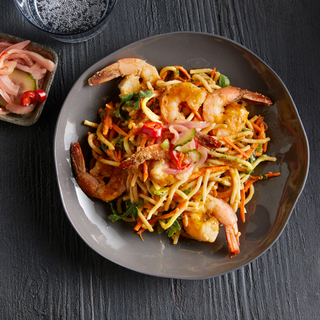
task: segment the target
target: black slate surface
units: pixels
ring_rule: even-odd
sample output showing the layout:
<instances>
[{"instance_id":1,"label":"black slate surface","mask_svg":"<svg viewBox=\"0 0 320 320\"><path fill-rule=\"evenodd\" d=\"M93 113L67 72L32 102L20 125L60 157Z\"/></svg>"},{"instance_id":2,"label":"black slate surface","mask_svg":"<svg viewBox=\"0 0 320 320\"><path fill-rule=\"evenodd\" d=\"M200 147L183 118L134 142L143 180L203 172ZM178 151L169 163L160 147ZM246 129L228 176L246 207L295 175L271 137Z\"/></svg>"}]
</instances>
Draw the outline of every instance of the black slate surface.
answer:
<instances>
[{"instance_id":1,"label":"black slate surface","mask_svg":"<svg viewBox=\"0 0 320 320\"><path fill-rule=\"evenodd\" d=\"M16 9L12 1L4 0L0 2L0 31L50 46L58 53L60 62L46 106L38 122L30 127L22 127L4 122L0 122L0 303L0 319L320 319L320 257L319 238L320 220L319 209L319 142L320 130L319 94L320 2L315 0L254 0L221 0L204 0L200 1L178 0L147 1L143 0L119 0L111 18L103 32L89 41L76 44L67 44L51 39L25 22ZM265 254L241 269L223 276L201 281L171 280L142 275L118 266L99 256L84 243L73 229L63 210L57 185L53 157L53 139L56 121L63 102L76 79L91 65L105 56L126 45L146 37L174 31L190 31L205 32L224 36L242 44L262 58L284 81L296 104L309 139L311 153L309 177L304 190L284 231L277 241Z\"/></svg>"}]
</instances>

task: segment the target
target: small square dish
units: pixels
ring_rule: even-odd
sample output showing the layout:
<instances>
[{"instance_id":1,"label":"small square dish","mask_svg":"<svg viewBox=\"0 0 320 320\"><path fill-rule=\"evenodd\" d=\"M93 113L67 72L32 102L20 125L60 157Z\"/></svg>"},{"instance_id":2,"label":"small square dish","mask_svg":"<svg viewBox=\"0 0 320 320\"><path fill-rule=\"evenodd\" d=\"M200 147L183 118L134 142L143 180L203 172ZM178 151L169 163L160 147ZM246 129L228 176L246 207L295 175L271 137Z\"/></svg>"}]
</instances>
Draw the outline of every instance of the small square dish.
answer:
<instances>
[{"instance_id":1,"label":"small square dish","mask_svg":"<svg viewBox=\"0 0 320 320\"><path fill-rule=\"evenodd\" d=\"M46 59L51 60L55 64L54 69L50 72L48 71L43 79L41 79L41 86L37 89L42 89L46 94L47 98L49 93L52 82L54 78L58 62L58 56L54 50L45 46L34 42L30 42L25 48L29 51L39 54ZM46 100L42 102L38 102L34 109L28 113L24 114L16 114L11 112L4 115L0 115L0 120L23 126L29 126L37 122L43 110ZM25 39L2 33L0 33L0 42L8 42L13 44L25 41Z\"/></svg>"}]
</instances>

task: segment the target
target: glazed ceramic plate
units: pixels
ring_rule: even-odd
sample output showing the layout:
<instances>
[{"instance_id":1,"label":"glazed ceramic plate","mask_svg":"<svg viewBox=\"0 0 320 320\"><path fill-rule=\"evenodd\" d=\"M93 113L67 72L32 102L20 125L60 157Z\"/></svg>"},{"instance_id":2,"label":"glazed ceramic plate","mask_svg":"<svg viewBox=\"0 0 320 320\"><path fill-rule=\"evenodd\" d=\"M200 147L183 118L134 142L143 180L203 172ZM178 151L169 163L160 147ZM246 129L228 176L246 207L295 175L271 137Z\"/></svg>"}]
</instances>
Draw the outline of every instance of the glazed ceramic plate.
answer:
<instances>
[{"instance_id":1,"label":"glazed ceramic plate","mask_svg":"<svg viewBox=\"0 0 320 320\"><path fill-rule=\"evenodd\" d=\"M104 257L115 263L132 270L150 275L170 278L189 279L203 279L223 274L244 266L265 252L276 240L283 230L305 184L309 163L309 153L308 144L304 129L293 101L287 89L276 73L255 55L241 45L222 37L202 33L180 32L151 37L132 44L104 58L85 71L74 85L66 99L60 114L56 128L55 139L55 159L57 175L63 204L68 217L74 227L85 242L94 250ZM87 79L99 70L119 59L129 57L141 58L158 68L169 65L181 65L187 69L207 67L216 68L230 79L231 85L262 93L271 98L275 103L271 106L248 107L251 115L261 114L269 127L267 134L271 138L268 154L279 159L274 163L261 163L255 174L281 171L281 176L267 181L263 180L255 184L255 196L247 206L246 223L239 222L241 253L230 260L225 240L224 230L222 229L216 242L212 244L190 240L182 240L175 246L164 233L143 233L144 241L132 230L133 226L122 221L112 223L108 218L107 206L102 201L90 198L84 194L75 181L71 166L69 149L72 143L78 140L84 151L85 157L90 157L86 139L88 128L82 124L85 119L98 121L97 112L99 108L104 106L105 99L118 91L115 81L92 87L87 84Z\"/></svg>"},{"instance_id":2,"label":"glazed ceramic plate","mask_svg":"<svg viewBox=\"0 0 320 320\"><path fill-rule=\"evenodd\" d=\"M52 82L54 78L58 63L58 57L55 51L52 49L43 45L34 42L30 42L26 48L30 51L35 52L52 61L55 63L55 67L53 71L47 73L43 80L41 87L42 91L43 89L48 97ZM23 126L28 126L32 125L37 122L42 112L46 102L46 101L37 104L33 111L27 114L23 115L11 113L4 115L0 116L0 120ZM21 42L27 40L21 38L6 34L0 33L0 39L14 44L14 43Z\"/></svg>"}]
</instances>

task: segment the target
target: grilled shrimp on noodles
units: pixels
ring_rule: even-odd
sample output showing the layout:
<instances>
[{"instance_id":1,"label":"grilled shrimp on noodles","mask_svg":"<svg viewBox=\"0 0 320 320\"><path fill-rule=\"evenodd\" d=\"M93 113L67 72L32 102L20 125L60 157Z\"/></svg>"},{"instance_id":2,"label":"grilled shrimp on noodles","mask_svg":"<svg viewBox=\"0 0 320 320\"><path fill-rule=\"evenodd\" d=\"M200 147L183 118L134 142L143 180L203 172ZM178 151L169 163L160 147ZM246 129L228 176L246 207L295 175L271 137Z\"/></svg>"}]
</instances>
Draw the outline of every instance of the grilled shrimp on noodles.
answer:
<instances>
[{"instance_id":1,"label":"grilled shrimp on noodles","mask_svg":"<svg viewBox=\"0 0 320 320\"><path fill-rule=\"evenodd\" d=\"M167 173L165 170L166 168L170 168L170 164L168 159L160 159L162 160L152 161L149 167L150 181L155 182L161 186L165 187L166 186L171 185L177 181L179 181L178 180L175 175Z\"/></svg>"},{"instance_id":2,"label":"grilled shrimp on noodles","mask_svg":"<svg viewBox=\"0 0 320 320\"><path fill-rule=\"evenodd\" d=\"M185 121L185 117L180 111L181 103L186 103L189 108L193 111L198 111L198 110L205 100L207 95L206 91L188 82L182 82L175 84L168 86L160 99L161 112L163 119L169 123L180 121Z\"/></svg>"},{"instance_id":3,"label":"grilled shrimp on noodles","mask_svg":"<svg viewBox=\"0 0 320 320\"><path fill-rule=\"evenodd\" d=\"M160 77L156 68L143 60L135 58L124 58L126 59L121 59L99 71L87 81L92 86L107 82L113 79L120 77L125 77L120 83L119 88L121 92L120 97L127 94L131 93L135 93L148 89L147 84L148 81L153 87L158 79L160 81Z\"/></svg>"},{"instance_id":4,"label":"grilled shrimp on noodles","mask_svg":"<svg viewBox=\"0 0 320 320\"><path fill-rule=\"evenodd\" d=\"M236 254L240 252L239 245L239 238L240 234L238 230L237 217L233 209L229 204L222 200L217 198L212 198L206 203L207 213L213 214L220 223L224 225L225 229L226 238L229 250L231 254Z\"/></svg>"},{"instance_id":5,"label":"grilled shrimp on noodles","mask_svg":"<svg viewBox=\"0 0 320 320\"><path fill-rule=\"evenodd\" d=\"M227 129L218 129L214 130L214 135L220 136L233 134L240 132L245 125L248 116L248 112L245 107L236 102L242 101L258 105L271 105L272 101L267 97L261 94L229 86L215 90L213 93L209 94L203 104L203 109L202 116L205 121L212 122L219 124L227 124Z\"/></svg>"},{"instance_id":6,"label":"grilled shrimp on noodles","mask_svg":"<svg viewBox=\"0 0 320 320\"><path fill-rule=\"evenodd\" d=\"M231 254L236 254L240 252L239 245L239 235L237 221L237 217L234 211L230 205L221 199L211 197L200 210L189 213L185 213L183 216L183 223L185 231L194 239L205 242L214 242L219 232L219 223L224 224L228 247Z\"/></svg>"},{"instance_id":7,"label":"grilled shrimp on noodles","mask_svg":"<svg viewBox=\"0 0 320 320\"><path fill-rule=\"evenodd\" d=\"M94 167L88 172L86 169L84 158L79 144L76 141L71 148L71 157L76 179L80 187L88 196L100 199L107 202L115 199L121 195L126 189L127 171L107 165L97 161ZM108 179L109 180L107 183L104 181Z\"/></svg>"}]
</instances>

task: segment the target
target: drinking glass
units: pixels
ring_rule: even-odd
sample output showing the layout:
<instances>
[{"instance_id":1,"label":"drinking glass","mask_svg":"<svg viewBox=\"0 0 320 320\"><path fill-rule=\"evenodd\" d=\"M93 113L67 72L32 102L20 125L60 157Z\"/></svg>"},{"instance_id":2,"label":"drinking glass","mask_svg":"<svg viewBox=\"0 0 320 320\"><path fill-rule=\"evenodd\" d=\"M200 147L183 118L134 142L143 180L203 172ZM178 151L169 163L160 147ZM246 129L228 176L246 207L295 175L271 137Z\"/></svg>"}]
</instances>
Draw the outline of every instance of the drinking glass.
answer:
<instances>
[{"instance_id":1,"label":"drinking glass","mask_svg":"<svg viewBox=\"0 0 320 320\"><path fill-rule=\"evenodd\" d=\"M72 43L85 41L93 37L103 30L110 15L117 1L118 0L13 0L17 8L27 21L37 28L49 34L50 36L63 42L68 42Z\"/></svg>"}]
</instances>

